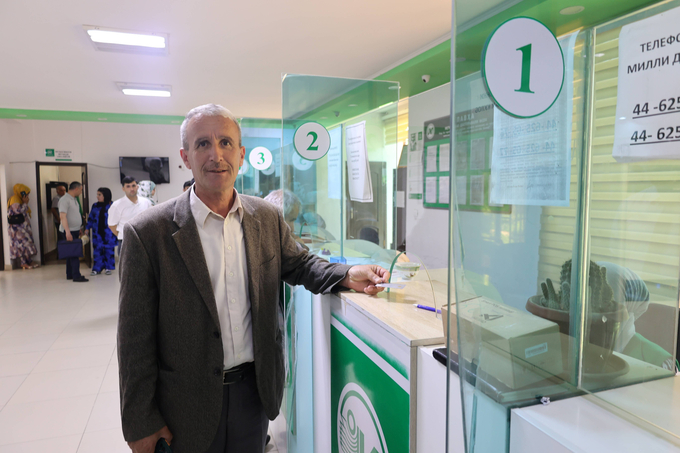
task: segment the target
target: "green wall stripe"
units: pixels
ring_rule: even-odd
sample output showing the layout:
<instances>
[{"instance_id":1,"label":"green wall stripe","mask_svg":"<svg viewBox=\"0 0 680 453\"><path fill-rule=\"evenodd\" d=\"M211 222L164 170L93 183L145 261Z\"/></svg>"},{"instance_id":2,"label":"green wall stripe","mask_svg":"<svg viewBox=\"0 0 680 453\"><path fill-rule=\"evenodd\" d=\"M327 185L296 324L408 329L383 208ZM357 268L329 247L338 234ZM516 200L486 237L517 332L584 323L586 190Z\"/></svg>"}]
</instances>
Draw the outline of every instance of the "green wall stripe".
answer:
<instances>
[{"instance_id":1,"label":"green wall stripe","mask_svg":"<svg viewBox=\"0 0 680 453\"><path fill-rule=\"evenodd\" d=\"M17 109L0 108L0 118L11 119L52 120L63 121L74 121L97 122L145 124L157 124L180 125L184 118L183 116L155 115L130 114L95 112L62 111L54 110L39 110Z\"/></svg>"},{"instance_id":2,"label":"green wall stripe","mask_svg":"<svg viewBox=\"0 0 680 453\"><path fill-rule=\"evenodd\" d=\"M382 358L407 380L409 379L407 368L400 362L385 350L369 339L346 321L335 314L332 314L332 316L355 335L377 354Z\"/></svg>"}]
</instances>

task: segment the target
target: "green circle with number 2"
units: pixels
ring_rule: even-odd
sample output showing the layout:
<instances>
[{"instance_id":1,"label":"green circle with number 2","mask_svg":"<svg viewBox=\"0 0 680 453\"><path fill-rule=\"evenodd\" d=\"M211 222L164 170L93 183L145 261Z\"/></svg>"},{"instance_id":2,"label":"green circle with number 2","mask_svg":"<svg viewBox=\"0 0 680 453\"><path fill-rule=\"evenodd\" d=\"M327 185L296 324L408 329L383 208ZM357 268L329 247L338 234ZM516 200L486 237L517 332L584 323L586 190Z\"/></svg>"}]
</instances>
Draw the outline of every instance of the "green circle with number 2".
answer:
<instances>
[{"instance_id":1,"label":"green circle with number 2","mask_svg":"<svg viewBox=\"0 0 680 453\"><path fill-rule=\"evenodd\" d=\"M549 109L560 95L564 82L565 74L564 59L561 47L554 34L540 21L527 17L517 17L504 22L493 31L486 42L482 55L482 76L486 87L495 104L507 114L520 118L530 118L540 115Z\"/></svg>"},{"instance_id":2,"label":"green circle with number 2","mask_svg":"<svg viewBox=\"0 0 680 453\"><path fill-rule=\"evenodd\" d=\"M327 129L322 125L316 122L311 121L303 124L296 129L293 141L296 152L304 159L315 161L325 156L329 150L330 146L330 135Z\"/></svg>"}]
</instances>

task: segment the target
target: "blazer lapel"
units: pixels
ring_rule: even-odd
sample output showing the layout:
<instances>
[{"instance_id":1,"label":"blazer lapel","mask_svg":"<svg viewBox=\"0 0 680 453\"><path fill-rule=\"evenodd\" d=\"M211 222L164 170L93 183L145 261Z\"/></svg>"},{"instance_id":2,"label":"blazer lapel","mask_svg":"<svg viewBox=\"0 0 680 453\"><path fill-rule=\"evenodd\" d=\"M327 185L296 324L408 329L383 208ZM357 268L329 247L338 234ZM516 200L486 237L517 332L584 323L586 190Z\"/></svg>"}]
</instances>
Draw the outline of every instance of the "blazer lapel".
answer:
<instances>
[{"instance_id":1,"label":"blazer lapel","mask_svg":"<svg viewBox=\"0 0 680 453\"><path fill-rule=\"evenodd\" d=\"M174 222L179 226L179 230L172 235L181 256L213 320L218 328L220 328L220 323L210 277L197 228L190 206L190 190L188 190L183 195L179 197L175 207Z\"/></svg>"},{"instance_id":2,"label":"blazer lapel","mask_svg":"<svg viewBox=\"0 0 680 453\"><path fill-rule=\"evenodd\" d=\"M260 245L260 221L254 217L254 210L245 197L240 197L243 208L243 214L242 225L246 250L246 256L249 285L249 294L253 316L257 316L259 305L260 266L261 262Z\"/></svg>"}]
</instances>

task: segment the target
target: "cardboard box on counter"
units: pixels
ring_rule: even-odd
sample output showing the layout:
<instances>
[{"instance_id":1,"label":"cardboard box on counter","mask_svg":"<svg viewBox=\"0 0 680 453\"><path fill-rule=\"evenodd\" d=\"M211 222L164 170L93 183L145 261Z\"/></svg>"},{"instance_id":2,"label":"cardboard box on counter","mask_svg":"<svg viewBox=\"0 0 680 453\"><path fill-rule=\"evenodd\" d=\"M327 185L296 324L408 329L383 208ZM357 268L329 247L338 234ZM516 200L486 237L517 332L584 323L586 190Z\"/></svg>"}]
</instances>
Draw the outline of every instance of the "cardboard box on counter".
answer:
<instances>
[{"instance_id":1,"label":"cardboard box on counter","mask_svg":"<svg viewBox=\"0 0 680 453\"><path fill-rule=\"evenodd\" d=\"M552 375L560 374L563 370L560 335L557 324L515 308L483 297L478 297L458 304L461 321L461 336L463 343L463 353L459 352L457 329L458 327L456 305L451 312L451 348L468 361L473 360L477 366L478 373L485 373L494 377L509 387L515 389L524 387ZM443 306L442 313L445 336L448 330L446 325L448 306Z\"/></svg>"}]
</instances>

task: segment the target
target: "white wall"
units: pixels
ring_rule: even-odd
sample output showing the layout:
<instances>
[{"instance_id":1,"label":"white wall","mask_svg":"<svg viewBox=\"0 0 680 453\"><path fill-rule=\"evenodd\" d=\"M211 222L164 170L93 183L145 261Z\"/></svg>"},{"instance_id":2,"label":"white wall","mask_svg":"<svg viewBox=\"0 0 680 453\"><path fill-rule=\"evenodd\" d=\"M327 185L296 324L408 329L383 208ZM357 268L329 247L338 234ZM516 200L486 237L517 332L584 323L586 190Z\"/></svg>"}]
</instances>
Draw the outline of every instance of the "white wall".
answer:
<instances>
[{"instance_id":1,"label":"white wall","mask_svg":"<svg viewBox=\"0 0 680 453\"><path fill-rule=\"evenodd\" d=\"M0 209L3 213L7 213L8 209L7 203L9 196L7 189L6 174L6 165L0 165ZM3 248L2 252L4 257L5 266L5 270L11 269L11 264L9 260L9 235L7 227L6 217L4 214L0 223L3 227L1 232L3 240Z\"/></svg>"},{"instance_id":2,"label":"white wall","mask_svg":"<svg viewBox=\"0 0 680 453\"><path fill-rule=\"evenodd\" d=\"M6 165L7 178L5 185L10 195L14 184L19 183L27 184L35 194L36 185L35 162L49 162L55 160L45 156L45 149L67 150L72 151L72 162L88 164L89 185L86 189L91 203L96 202L96 192L99 187L107 187L111 189L114 199L124 196L121 187L118 166L118 156L142 156L169 157L171 183L159 185L156 194L161 203L181 194L183 182L192 178L191 172L184 167L179 154L180 145L179 125L158 125L115 123L0 119L0 165ZM39 247L37 201L33 196L29 204L33 212L32 225L37 246ZM5 262L9 262L8 251Z\"/></svg>"},{"instance_id":3,"label":"white wall","mask_svg":"<svg viewBox=\"0 0 680 453\"><path fill-rule=\"evenodd\" d=\"M409 199L407 193L406 208L406 250L421 258L426 266L433 269L444 268L448 267L448 249L449 211L445 209L432 209L423 207L423 200ZM409 98L409 132L422 131L425 121L445 116L450 115L450 84L442 86Z\"/></svg>"},{"instance_id":4,"label":"white wall","mask_svg":"<svg viewBox=\"0 0 680 453\"><path fill-rule=\"evenodd\" d=\"M466 271L471 271L479 275L483 284L496 289L505 303L523 310L528 296L537 292L538 259L541 206L520 206L514 205L511 214L485 213L461 211L459 215L461 233L465 256L464 263ZM423 200L407 200L406 246L408 252L414 253L423 260L429 268L444 268L448 266L448 247L449 211L445 209L427 209L423 207ZM409 132L422 130L424 121L450 115L450 83L409 98ZM474 287L478 294L485 294L482 288Z\"/></svg>"}]
</instances>

